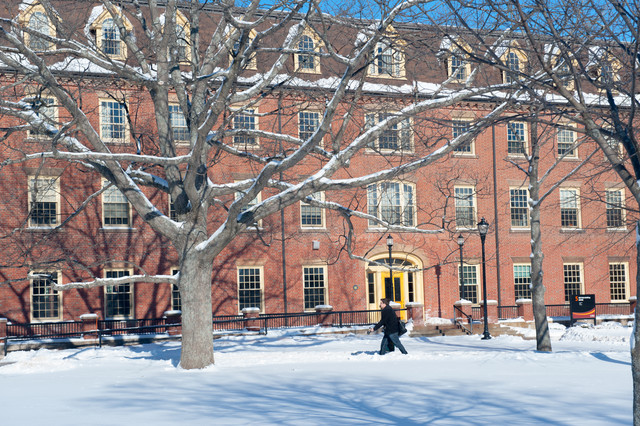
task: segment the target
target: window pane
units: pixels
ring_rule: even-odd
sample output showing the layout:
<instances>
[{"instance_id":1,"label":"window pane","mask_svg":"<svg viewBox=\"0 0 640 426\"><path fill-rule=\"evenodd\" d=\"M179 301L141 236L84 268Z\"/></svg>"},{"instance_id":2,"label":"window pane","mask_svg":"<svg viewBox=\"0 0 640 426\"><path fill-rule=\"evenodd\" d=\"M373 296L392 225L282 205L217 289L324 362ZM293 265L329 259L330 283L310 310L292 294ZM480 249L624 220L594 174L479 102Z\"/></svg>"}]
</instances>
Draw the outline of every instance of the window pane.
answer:
<instances>
[{"instance_id":1,"label":"window pane","mask_svg":"<svg viewBox=\"0 0 640 426\"><path fill-rule=\"evenodd\" d=\"M610 190L606 192L606 219L608 228L619 228L624 227L623 211L622 206L622 191L616 190Z\"/></svg>"},{"instance_id":2,"label":"window pane","mask_svg":"<svg viewBox=\"0 0 640 426\"><path fill-rule=\"evenodd\" d=\"M130 213L129 204L126 198L115 186L111 186L102 193L103 201L104 225L119 226L128 226L130 223Z\"/></svg>"},{"instance_id":3,"label":"window pane","mask_svg":"<svg viewBox=\"0 0 640 426\"><path fill-rule=\"evenodd\" d=\"M299 138L304 141L310 138L319 126L319 112L299 112Z\"/></svg>"},{"instance_id":4,"label":"window pane","mask_svg":"<svg viewBox=\"0 0 640 426\"><path fill-rule=\"evenodd\" d=\"M521 299L531 299L531 265L513 265L514 277L514 290L516 300Z\"/></svg>"},{"instance_id":5,"label":"window pane","mask_svg":"<svg viewBox=\"0 0 640 426\"><path fill-rule=\"evenodd\" d=\"M247 110L243 113L237 113L233 118L233 128L237 129L256 130L256 119L254 115L253 117L254 110ZM251 135L234 135L233 140L234 144L251 145L256 145L256 140L255 136Z\"/></svg>"},{"instance_id":6,"label":"window pane","mask_svg":"<svg viewBox=\"0 0 640 426\"><path fill-rule=\"evenodd\" d=\"M511 189L510 192L511 220L511 227L529 227L528 191L525 189Z\"/></svg>"},{"instance_id":7,"label":"window pane","mask_svg":"<svg viewBox=\"0 0 640 426\"><path fill-rule=\"evenodd\" d=\"M303 270L304 292L304 306L305 310L309 310L318 305L322 305L326 304L325 279L325 267L304 267Z\"/></svg>"},{"instance_id":8,"label":"window pane","mask_svg":"<svg viewBox=\"0 0 640 426\"><path fill-rule=\"evenodd\" d=\"M475 216L475 210L473 194L474 193L473 188L467 187L456 187L455 190L456 224L460 228L474 228L476 223Z\"/></svg>"},{"instance_id":9,"label":"window pane","mask_svg":"<svg viewBox=\"0 0 640 426\"><path fill-rule=\"evenodd\" d=\"M169 105L169 112L170 124L174 140L183 141L188 141L190 138L190 133L188 128L186 119L179 105Z\"/></svg>"},{"instance_id":10,"label":"window pane","mask_svg":"<svg viewBox=\"0 0 640 426\"><path fill-rule=\"evenodd\" d=\"M626 264L622 263L610 263L609 266L610 292L611 296L611 300L627 300L627 293L626 289L627 285L627 281Z\"/></svg>"},{"instance_id":11,"label":"window pane","mask_svg":"<svg viewBox=\"0 0 640 426\"><path fill-rule=\"evenodd\" d=\"M579 264L563 264L564 280L565 298L565 302L569 302L572 295L577 295L581 294L581 285L582 281L581 276L581 269Z\"/></svg>"},{"instance_id":12,"label":"window pane","mask_svg":"<svg viewBox=\"0 0 640 426\"><path fill-rule=\"evenodd\" d=\"M315 70L315 58L313 55L303 54L298 54L298 60L299 68L305 70ZM309 51L313 52L315 47L313 39L307 35L303 35L299 42L298 46L299 50L304 51Z\"/></svg>"},{"instance_id":13,"label":"window pane","mask_svg":"<svg viewBox=\"0 0 640 426\"><path fill-rule=\"evenodd\" d=\"M507 131L508 153L511 154L525 154L525 143L526 139L525 130L525 124L520 122L513 122L507 124Z\"/></svg>"},{"instance_id":14,"label":"window pane","mask_svg":"<svg viewBox=\"0 0 640 426\"><path fill-rule=\"evenodd\" d=\"M239 310L250 307L257 307L262 311L261 283L260 270L259 268L239 268L239 280L238 284L239 290Z\"/></svg>"},{"instance_id":15,"label":"window pane","mask_svg":"<svg viewBox=\"0 0 640 426\"><path fill-rule=\"evenodd\" d=\"M102 108L101 127L103 139L124 139L126 126L125 121L125 106L119 103L112 101L102 101L101 104Z\"/></svg>"},{"instance_id":16,"label":"window pane","mask_svg":"<svg viewBox=\"0 0 640 426\"><path fill-rule=\"evenodd\" d=\"M127 284L113 285L109 285L105 287L105 313L106 317L133 317L133 299L132 284L128 283ZM105 273L105 278L118 278L131 275L128 270L110 270Z\"/></svg>"},{"instance_id":17,"label":"window pane","mask_svg":"<svg viewBox=\"0 0 640 426\"><path fill-rule=\"evenodd\" d=\"M102 34L102 50L104 54L110 55L117 56L121 54L120 36L119 31L113 19L108 18L103 21Z\"/></svg>"},{"instance_id":18,"label":"window pane","mask_svg":"<svg viewBox=\"0 0 640 426\"><path fill-rule=\"evenodd\" d=\"M572 130L560 129L558 131L557 140L558 138L557 144L558 154L561 155L574 156L575 154L572 148L575 138L575 134Z\"/></svg>"},{"instance_id":19,"label":"window pane","mask_svg":"<svg viewBox=\"0 0 640 426\"><path fill-rule=\"evenodd\" d=\"M39 11L35 11L29 19L28 27L35 32L50 36L50 28L48 20L45 14ZM45 51L49 49L49 43L44 38L39 36L36 34L29 34L29 48L36 51Z\"/></svg>"},{"instance_id":20,"label":"window pane","mask_svg":"<svg viewBox=\"0 0 640 426\"><path fill-rule=\"evenodd\" d=\"M32 318L40 320L47 319L59 318L60 298L59 292L52 287L51 283L57 283L58 277L57 273L45 272L34 272L33 275L41 275L43 276L32 280Z\"/></svg>"}]
</instances>

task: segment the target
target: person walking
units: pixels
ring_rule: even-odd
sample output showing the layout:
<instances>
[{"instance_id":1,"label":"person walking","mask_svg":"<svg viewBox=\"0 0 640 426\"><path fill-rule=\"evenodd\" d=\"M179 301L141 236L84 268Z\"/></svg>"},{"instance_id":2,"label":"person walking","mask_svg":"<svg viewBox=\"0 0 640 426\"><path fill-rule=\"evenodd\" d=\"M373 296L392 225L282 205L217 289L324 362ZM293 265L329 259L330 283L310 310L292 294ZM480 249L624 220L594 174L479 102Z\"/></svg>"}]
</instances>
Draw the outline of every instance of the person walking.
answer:
<instances>
[{"instance_id":1,"label":"person walking","mask_svg":"<svg viewBox=\"0 0 640 426\"><path fill-rule=\"evenodd\" d=\"M398 333L399 328L398 327L399 320L394 311L390 305L390 299L386 298L380 299L381 319L375 326L370 328L370 331L375 331L384 326L384 333L380 348L380 355L384 355L389 349L389 344L390 342L404 354L408 353L400 341Z\"/></svg>"}]
</instances>

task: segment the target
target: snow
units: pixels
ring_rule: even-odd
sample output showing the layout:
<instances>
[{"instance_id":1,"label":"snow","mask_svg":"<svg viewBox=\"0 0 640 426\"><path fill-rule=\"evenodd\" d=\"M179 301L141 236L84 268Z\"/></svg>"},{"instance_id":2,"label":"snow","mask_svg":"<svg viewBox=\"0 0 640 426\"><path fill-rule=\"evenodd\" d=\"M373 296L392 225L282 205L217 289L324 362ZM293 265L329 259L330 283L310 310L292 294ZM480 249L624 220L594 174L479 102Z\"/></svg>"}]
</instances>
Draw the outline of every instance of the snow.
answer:
<instances>
[{"instance_id":1,"label":"snow","mask_svg":"<svg viewBox=\"0 0 640 426\"><path fill-rule=\"evenodd\" d=\"M449 425L551 424L556 425L632 425L632 387L629 347L631 327L610 323L599 326L580 326L569 329L551 323L553 353L536 352L535 341L513 336L498 336L486 341L477 336L424 337L402 338L409 355L393 352L383 356L376 354L381 335L310 333L330 330L318 328L270 331L268 335L227 336L214 340L216 364L206 369L186 371L179 368L180 345L175 341L134 346L10 352L0 363L0 399L2 403L2 424L110 425L114 424L193 425L213 424L308 425L420 424Z\"/></svg>"}]
</instances>

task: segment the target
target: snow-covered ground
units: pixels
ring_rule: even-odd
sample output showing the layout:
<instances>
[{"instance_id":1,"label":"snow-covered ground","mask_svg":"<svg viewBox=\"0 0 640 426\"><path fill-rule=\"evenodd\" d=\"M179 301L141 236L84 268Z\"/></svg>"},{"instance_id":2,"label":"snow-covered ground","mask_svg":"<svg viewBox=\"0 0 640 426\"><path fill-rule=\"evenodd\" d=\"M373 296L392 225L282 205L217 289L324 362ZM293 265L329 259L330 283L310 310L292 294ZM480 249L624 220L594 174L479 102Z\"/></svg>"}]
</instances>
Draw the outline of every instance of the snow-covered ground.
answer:
<instances>
[{"instance_id":1,"label":"snow-covered ground","mask_svg":"<svg viewBox=\"0 0 640 426\"><path fill-rule=\"evenodd\" d=\"M631 328L611 323L595 327L565 329L553 324L553 353L540 353L535 350L535 342L507 335L481 341L479 336L424 338L402 338L409 354L392 353L378 356L379 335L345 334L301 335L300 330L272 332L265 336L224 337L214 341L216 365L200 371L186 371L178 367L180 347L178 341L136 346L10 352L0 363L0 425L270 425L277 424L300 425L511 425L520 424L571 425L632 425L632 387L629 348Z\"/></svg>"}]
</instances>

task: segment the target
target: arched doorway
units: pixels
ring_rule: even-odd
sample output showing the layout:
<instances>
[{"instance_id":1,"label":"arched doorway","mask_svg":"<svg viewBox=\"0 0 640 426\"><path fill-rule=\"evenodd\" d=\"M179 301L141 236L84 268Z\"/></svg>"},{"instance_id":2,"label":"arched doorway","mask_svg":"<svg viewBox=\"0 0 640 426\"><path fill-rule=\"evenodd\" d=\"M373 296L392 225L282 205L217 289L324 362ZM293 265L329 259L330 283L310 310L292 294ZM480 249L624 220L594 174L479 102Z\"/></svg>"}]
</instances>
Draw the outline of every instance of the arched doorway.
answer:
<instances>
[{"instance_id":1,"label":"arched doorway","mask_svg":"<svg viewBox=\"0 0 640 426\"><path fill-rule=\"evenodd\" d=\"M392 273L387 265L389 265L389 255L381 255L375 256L371 259L381 264L368 263L366 270L367 290L367 307L371 310L379 308L379 300L386 297L399 304L404 308L408 302L423 302L423 284L422 280L423 274L414 270L422 268L422 262L415 256L404 253L392 253L392 264L394 268L400 268L404 270L394 269ZM406 312L402 312L401 317L406 320Z\"/></svg>"}]
</instances>

